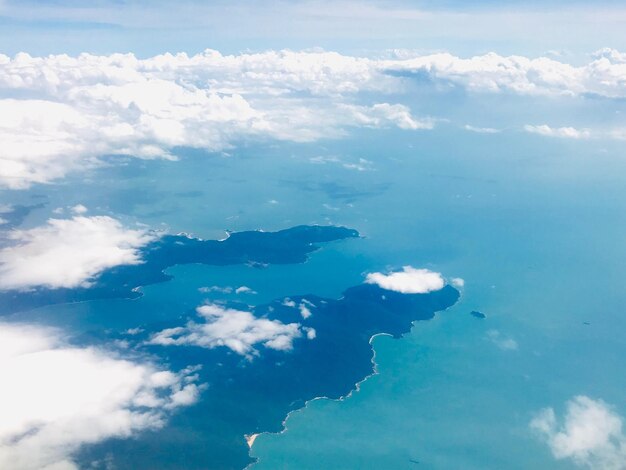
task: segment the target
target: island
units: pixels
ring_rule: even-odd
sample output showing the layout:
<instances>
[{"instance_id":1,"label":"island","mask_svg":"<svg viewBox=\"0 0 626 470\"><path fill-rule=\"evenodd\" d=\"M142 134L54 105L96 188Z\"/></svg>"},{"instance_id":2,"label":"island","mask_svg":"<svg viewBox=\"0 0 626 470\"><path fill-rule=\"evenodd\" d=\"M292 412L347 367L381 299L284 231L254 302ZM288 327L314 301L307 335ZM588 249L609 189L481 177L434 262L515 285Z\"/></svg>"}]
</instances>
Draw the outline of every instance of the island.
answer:
<instances>
[{"instance_id":1,"label":"island","mask_svg":"<svg viewBox=\"0 0 626 470\"><path fill-rule=\"evenodd\" d=\"M181 323L143 325L141 334L130 337L119 336L111 339L126 340L166 362L174 369L181 369L191 364L200 364L200 381L207 384L200 402L175 414L165 429L159 432L145 432L133 439L120 439L84 449L81 462L87 463L108 457L115 468L126 469L243 469L253 462L248 450L259 433L281 431L288 413L304 407L308 401L318 397L341 398L353 391L357 384L374 372L371 338L378 334L387 334L397 338L410 331L414 321L430 320L438 311L444 310L457 303L460 293L450 285L426 294L404 294L383 289L376 285L364 283L348 288L339 299L317 297L311 294L291 296L253 307L235 302L224 303L223 308L250 312L256 318L279 321L283 324L298 324L315 335L296 337L290 350L282 350L258 345L256 355L241 355L226 347L202 347L197 344L164 345L151 343L150 338L163 329L180 330ZM186 320L196 324L202 320L195 311L189 311ZM303 316L300 305L305 305L310 314Z\"/></svg>"},{"instance_id":2,"label":"island","mask_svg":"<svg viewBox=\"0 0 626 470\"><path fill-rule=\"evenodd\" d=\"M397 338L409 332L414 322L428 320L456 303L460 293L442 280L441 285L426 293L403 293L366 282L347 288L339 298L325 298L312 293L291 295L254 306L227 299L212 299L215 305L204 304L163 321L150 317L134 329L121 331L104 325L78 339L91 347L124 347L124 354L149 359L172 370L193 370L197 383L203 386L199 401L174 413L164 427L145 431L130 439L118 438L83 447L75 457L81 468L104 468L98 462L120 469L216 469L241 470L254 462L248 453L257 435L268 432L280 432L289 413L305 406L308 401L320 397L339 399L351 393L358 384L374 372L372 337L382 333ZM183 234L160 236L141 250L142 264L120 266L106 270L88 287L0 292L0 314L11 314L44 305L102 299L134 299L141 295L139 287L171 280L164 270L174 265L196 263L220 266L243 264L259 269L272 264L302 263L324 243L359 237L357 230L334 226L298 226L275 232L254 231L231 233L223 240L204 240ZM222 312L227 335L241 317L253 326L244 332L247 337L261 334L263 328L285 330L288 334L261 341L253 341L247 350L224 340L209 341L201 336L215 330L217 325L209 324L211 312ZM187 342L179 340L190 331ZM207 323L208 329L197 328Z\"/></svg>"},{"instance_id":3,"label":"island","mask_svg":"<svg viewBox=\"0 0 626 470\"><path fill-rule=\"evenodd\" d=\"M161 236L143 248L141 252L142 264L120 266L104 271L88 288L59 288L55 289L39 288L26 291L0 291L0 316L47 305L102 299L121 298L136 298L142 295L138 288L144 286L167 281L172 278L163 271L174 265L195 263L221 266L237 264L249 264L255 266L263 266L271 264L289 264L305 262L309 254L319 249L321 243L360 236L356 230L337 226L298 226L276 232L250 231L230 233L225 240L206 240L190 237L184 234Z\"/></svg>"}]
</instances>

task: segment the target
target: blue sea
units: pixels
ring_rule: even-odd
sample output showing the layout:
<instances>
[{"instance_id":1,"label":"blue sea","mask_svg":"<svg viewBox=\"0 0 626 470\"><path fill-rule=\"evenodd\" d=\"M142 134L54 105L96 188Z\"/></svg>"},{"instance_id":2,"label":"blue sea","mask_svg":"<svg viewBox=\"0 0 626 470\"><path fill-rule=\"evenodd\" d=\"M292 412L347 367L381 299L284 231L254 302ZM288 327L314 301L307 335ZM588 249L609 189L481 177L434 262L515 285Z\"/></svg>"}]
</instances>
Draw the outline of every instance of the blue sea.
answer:
<instances>
[{"instance_id":1,"label":"blue sea","mask_svg":"<svg viewBox=\"0 0 626 470\"><path fill-rule=\"evenodd\" d=\"M103 327L121 330L148 323L180 321L189 311L211 296L197 289L207 286L246 286L257 293L244 296L245 304L261 305L286 296L309 294L337 300L345 289L362 283L367 272L397 269L407 264L465 280L458 303L430 320L417 322L405 337L378 336L372 341L377 371L344 400L317 399L289 415L285 432L259 435L251 450L254 470L341 468L512 469L570 469L569 462L555 461L548 448L528 427L537 410L550 406L561 412L564 402L581 393L613 404L621 414L626 413L624 359L626 252L626 162L621 148L590 141L566 141L519 133L480 135L444 124L429 133L392 130L356 130L346 139L306 144L271 142L240 147L226 154L210 154L178 148L179 162L129 160L92 171L88 176L68 178L58 185L40 186L27 192L3 192L3 201L22 204L46 203L29 214L23 227L40 225L56 207L83 203L93 213L114 215L129 224L137 222L173 233L184 232L203 239L222 239L228 231L279 230L303 224L338 225L358 230L361 236L325 244L303 264L272 265L262 270L245 265L215 266L184 264L166 269L173 280L141 288L141 298L104 300L48 306L12 315L16 319L61 326L78 337ZM483 320L469 314L474 310L486 314Z\"/></svg>"}]
</instances>

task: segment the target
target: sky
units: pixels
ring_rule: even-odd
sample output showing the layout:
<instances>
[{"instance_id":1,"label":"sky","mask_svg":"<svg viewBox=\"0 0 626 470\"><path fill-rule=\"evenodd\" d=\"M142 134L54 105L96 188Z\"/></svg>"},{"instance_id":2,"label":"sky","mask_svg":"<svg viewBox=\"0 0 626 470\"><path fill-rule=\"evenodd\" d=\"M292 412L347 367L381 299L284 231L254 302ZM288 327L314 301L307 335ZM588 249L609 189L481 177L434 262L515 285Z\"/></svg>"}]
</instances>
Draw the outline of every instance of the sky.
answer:
<instances>
[{"instance_id":1,"label":"sky","mask_svg":"<svg viewBox=\"0 0 626 470\"><path fill-rule=\"evenodd\" d=\"M608 46L617 47L623 43L626 23L626 7L620 1L586 2L579 1L509 2L407 1L369 2L339 1L207 2L184 0L175 4L161 1L100 1L94 2L60 1L40 2L4 0L0 4L0 41L6 54L25 51L35 54L91 52L101 54L130 51L143 58L163 51L196 53L208 47L227 53L283 48L299 49L320 47L353 54L377 54L386 49L405 48L425 52L445 50L464 55L478 54L494 50L504 54L542 55L548 52L569 55L578 60L597 49Z\"/></svg>"}]
</instances>

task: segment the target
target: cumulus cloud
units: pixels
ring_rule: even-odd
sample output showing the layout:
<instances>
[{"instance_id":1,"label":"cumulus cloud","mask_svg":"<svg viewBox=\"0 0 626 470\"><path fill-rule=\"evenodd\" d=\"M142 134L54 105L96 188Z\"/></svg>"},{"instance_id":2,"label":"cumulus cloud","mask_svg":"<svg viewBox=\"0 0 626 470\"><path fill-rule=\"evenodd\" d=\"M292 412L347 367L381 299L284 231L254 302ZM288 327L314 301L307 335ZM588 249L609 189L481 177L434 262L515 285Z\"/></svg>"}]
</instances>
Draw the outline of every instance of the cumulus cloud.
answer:
<instances>
[{"instance_id":1,"label":"cumulus cloud","mask_svg":"<svg viewBox=\"0 0 626 470\"><path fill-rule=\"evenodd\" d=\"M54 469L78 469L71 458L82 445L95 443L111 438L125 438L147 429L155 429L163 426L172 409L192 404L197 401L201 387L195 384L191 369L176 373L158 369L153 364L122 359L112 352L90 347L76 347L65 344L59 332L30 325L0 323L0 375L2 379L0 394L0 468L19 470Z\"/></svg>"},{"instance_id":2,"label":"cumulus cloud","mask_svg":"<svg viewBox=\"0 0 626 470\"><path fill-rule=\"evenodd\" d=\"M13 59L0 54L0 88L8 98L0 100L0 138L4 144L0 154L0 185L12 188L22 188L60 178L70 171L97 165L99 156L121 154L144 158L173 158L171 148L186 146L216 151L227 149L241 139L266 138L306 142L325 137L340 137L348 126L386 127L393 126L411 130L433 127L431 121L416 119L405 105L381 103L365 106L356 104L344 96L367 90L379 91L395 79L381 75L369 60L323 52L273 52L224 56L216 51L208 50L194 56L166 54L142 60L131 54L94 55L33 57L20 52Z\"/></svg>"},{"instance_id":3,"label":"cumulus cloud","mask_svg":"<svg viewBox=\"0 0 626 470\"><path fill-rule=\"evenodd\" d=\"M107 216L75 216L70 219L49 219L45 225L25 230L15 230L9 233L10 245L0 250L0 289L25 289L41 286L48 288L69 288L90 286L94 278L104 270L116 266L142 263L138 249L151 241L155 236L143 230L126 229L118 220Z\"/></svg>"},{"instance_id":4,"label":"cumulus cloud","mask_svg":"<svg viewBox=\"0 0 626 470\"><path fill-rule=\"evenodd\" d=\"M561 423L553 408L547 408L538 413L536 417L530 423L531 428L544 438L553 455L557 459L571 459L575 464L593 469L614 470L622 470L626 468L626 436L623 431L623 418L613 410L611 406L601 400L595 400L585 396L577 396L566 403L566 413Z\"/></svg>"},{"instance_id":5,"label":"cumulus cloud","mask_svg":"<svg viewBox=\"0 0 626 470\"><path fill-rule=\"evenodd\" d=\"M435 123L434 119L416 117L404 103L370 102L372 96L401 95L425 80L444 88L454 85L476 93L508 93L531 95L626 97L626 64L623 53L608 49L598 52L589 63L577 66L546 57L503 56L493 53L467 58L445 53L418 56L398 54L394 59L356 57L323 51L271 51L253 54L225 55L213 50L194 55L168 53L144 59L128 54L31 57L23 52L12 58L0 55L0 127L0 186L19 188L60 178L69 172L97 165L101 155L128 155L140 158L175 158L171 149L185 146L221 152L246 139L267 138L303 142L344 136L351 126L374 127L396 127L407 130L430 129ZM465 126L470 131L492 133L496 129Z\"/></svg>"},{"instance_id":6,"label":"cumulus cloud","mask_svg":"<svg viewBox=\"0 0 626 470\"><path fill-rule=\"evenodd\" d=\"M533 133L549 137L555 137L577 139L586 139L591 137L591 132L587 129L579 129L572 127L552 127L545 125L528 125L524 126L524 130L530 133Z\"/></svg>"},{"instance_id":7,"label":"cumulus cloud","mask_svg":"<svg viewBox=\"0 0 626 470\"><path fill-rule=\"evenodd\" d=\"M214 304L206 304L195 309L204 322L189 321L185 326L166 329L152 335L148 343L165 346L174 345L182 345L197 346L211 349L217 347L224 346L229 348L238 354L251 357L259 352L254 347L261 344L266 348L285 351L292 349L294 339L302 337L304 331L309 339L314 339L315 333L311 334L309 329L303 329L299 323L293 323L285 324L277 320L270 320L266 318L257 318L251 312L222 307Z\"/></svg>"},{"instance_id":8,"label":"cumulus cloud","mask_svg":"<svg viewBox=\"0 0 626 470\"><path fill-rule=\"evenodd\" d=\"M257 294L257 292L247 286L241 286L237 288L236 287L235 292L237 294Z\"/></svg>"},{"instance_id":9,"label":"cumulus cloud","mask_svg":"<svg viewBox=\"0 0 626 470\"><path fill-rule=\"evenodd\" d=\"M442 289L446 283L440 273L434 272L427 269L417 269L410 266L404 266L402 271L385 274L379 272L373 273L369 273L366 278L366 283L375 284L386 290L390 290L407 294L422 294Z\"/></svg>"},{"instance_id":10,"label":"cumulus cloud","mask_svg":"<svg viewBox=\"0 0 626 470\"><path fill-rule=\"evenodd\" d=\"M305 299L303 299L301 303L299 305L299 310L301 315L303 319L307 319L312 316L312 312L309 307L315 307L315 305Z\"/></svg>"},{"instance_id":11,"label":"cumulus cloud","mask_svg":"<svg viewBox=\"0 0 626 470\"><path fill-rule=\"evenodd\" d=\"M89 211L88 210L84 205L80 204L71 207L71 211L75 214L80 215L85 213Z\"/></svg>"},{"instance_id":12,"label":"cumulus cloud","mask_svg":"<svg viewBox=\"0 0 626 470\"><path fill-rule=\"evenodd\" d=\"M611 48L602 48L595 52L593 55L596 60L607 59L610 63L621 64L626 64L626 53L621 52Z\"/></svg>"},{"instance_id":13,"label":"cumulus cloud","mask_svg":"<svg viewBox=\"0 0 626 470\"><path fill-rule=\"evenodd\" d=\"M622 60L623 54L613 50L602 50L590 63L579 66L570 65L547 57L531 58L520 56L501 56L493 52L469 58L460 58L448 53L432 54L399 61L385 61L384 69L391 73L426 77L433 82L442 85L448 84L462 87L472 92L508 92L525 95L550 95L573 96L592 94L612 98L622 98L626 96L626 65Z\"/></svg>"}]
</instances>

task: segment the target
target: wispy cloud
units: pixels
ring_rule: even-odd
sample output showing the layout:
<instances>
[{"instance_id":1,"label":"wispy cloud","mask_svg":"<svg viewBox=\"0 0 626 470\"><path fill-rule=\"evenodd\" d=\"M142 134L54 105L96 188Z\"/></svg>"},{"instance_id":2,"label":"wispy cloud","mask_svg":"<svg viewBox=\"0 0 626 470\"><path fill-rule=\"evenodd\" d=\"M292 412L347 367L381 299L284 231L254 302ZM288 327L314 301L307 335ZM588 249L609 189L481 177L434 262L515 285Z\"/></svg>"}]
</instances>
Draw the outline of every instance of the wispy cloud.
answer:
<instances>
[{"instance_id":1,"label":"wispy cloud","mask_svg":"<svg viewBox=\"0 0 626 470\"><path fill-rule=\"evenodd\" d=\"M551 127L545 124L541 125L525 125L524 130L530 133L538 134L543 136L574 139L587 139L593 135L589 129L579 129L572 127Z\"/></svg>"},{"instance_id":2,"label":"wispy cloud","mask_svg":"<svg viewBox=\"0 0 626 470\"><path fill-rule=\"evenodd\" d=\"M499 330L492 329L487 332L487 338L494 344L499 348L505 351L514 351L519 349L519 346L516 340L503 334Z\"/></svg>"},{"instance_id":3,"label":"wispy cloud","mask_svg":"<svg viewBox=\"0 0 626 470\"><path fill-rule=\"evenodd\" d=\"M477 133L486 134L494 134L499 133L502 131L501 130L489 127L476 127L468 124L463 127L463 128L468 131Z\"/></svg>"}]
</instances>

